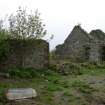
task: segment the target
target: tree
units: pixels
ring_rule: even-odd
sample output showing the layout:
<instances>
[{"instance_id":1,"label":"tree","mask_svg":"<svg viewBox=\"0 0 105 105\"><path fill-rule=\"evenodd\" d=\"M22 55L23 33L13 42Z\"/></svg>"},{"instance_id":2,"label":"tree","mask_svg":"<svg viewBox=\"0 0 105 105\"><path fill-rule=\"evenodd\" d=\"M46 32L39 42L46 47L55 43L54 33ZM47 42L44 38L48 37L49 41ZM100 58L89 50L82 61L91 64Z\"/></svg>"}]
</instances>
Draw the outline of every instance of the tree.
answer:
<instances>
[{"instance_id":1,"label":"tree","mask_svg":"<svg viewBox=\"0 0 105 105\"><path fill-rule=\"evenodd\" d=\"M21 39L32 38L39 39L45 36L47 32L44 28L45 28L45 24L43 24L41 19L40 18L40 14L37 9L34 14L33 12L32 14L32 11L29 15L26 10L27 9L22 9L20 6L17 11L16 15L14 15L12 14L9 18L9 31L12 38L17 38Z\"/></svg>"}]
</instances>

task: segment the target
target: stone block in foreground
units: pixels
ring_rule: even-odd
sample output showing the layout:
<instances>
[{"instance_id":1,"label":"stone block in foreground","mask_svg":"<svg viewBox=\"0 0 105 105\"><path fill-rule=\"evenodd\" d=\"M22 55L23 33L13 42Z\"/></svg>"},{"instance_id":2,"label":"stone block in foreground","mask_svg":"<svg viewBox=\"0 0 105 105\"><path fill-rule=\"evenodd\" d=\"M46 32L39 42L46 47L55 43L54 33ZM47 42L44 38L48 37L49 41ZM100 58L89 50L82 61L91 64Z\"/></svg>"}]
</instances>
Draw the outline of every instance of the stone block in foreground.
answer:
<instances>
[{"instance_id":1,"label":"stone block in foreground","mask_svg":"<svg viewBox=\"0 0 105 105\"><path fill-rule=\"evenodd\" d=\"M31 98L35 98L37 95L36 91L34 90L36 89L28 88L18 88L16 89L8 89L6 93L6 96L7 100L11 101L14 100L21 100Z\"/></svg>"}]
</instances>

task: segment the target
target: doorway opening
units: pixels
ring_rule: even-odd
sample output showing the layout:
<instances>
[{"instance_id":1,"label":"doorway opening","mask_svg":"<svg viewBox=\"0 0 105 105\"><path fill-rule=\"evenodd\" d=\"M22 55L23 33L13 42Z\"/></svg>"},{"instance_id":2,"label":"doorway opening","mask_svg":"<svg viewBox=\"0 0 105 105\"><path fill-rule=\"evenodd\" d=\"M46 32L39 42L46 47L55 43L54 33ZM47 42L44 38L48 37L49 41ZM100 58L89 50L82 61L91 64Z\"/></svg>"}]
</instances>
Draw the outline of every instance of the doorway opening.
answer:
<instances>
[{"instance_id":1,"label":"doorway opening","mask_svg":"<svg viewBox=\"0 0 105 105\"><path fill-rule=\"evenodd\" d=\"M101 49L101 60L104 61L105 61L105 46L102 46Z\"/></svg>"},{"instance_id":2,"label":"doorway opening","mask_svg":"<svg viewBox=\"0 0 105 105\"><path fill-rule=\"evenodd\" d=\"M88 47L85 47L85 59L88 60L89 60L90 54L90 49L92 48Z\"/></svg>"}]
</instances>

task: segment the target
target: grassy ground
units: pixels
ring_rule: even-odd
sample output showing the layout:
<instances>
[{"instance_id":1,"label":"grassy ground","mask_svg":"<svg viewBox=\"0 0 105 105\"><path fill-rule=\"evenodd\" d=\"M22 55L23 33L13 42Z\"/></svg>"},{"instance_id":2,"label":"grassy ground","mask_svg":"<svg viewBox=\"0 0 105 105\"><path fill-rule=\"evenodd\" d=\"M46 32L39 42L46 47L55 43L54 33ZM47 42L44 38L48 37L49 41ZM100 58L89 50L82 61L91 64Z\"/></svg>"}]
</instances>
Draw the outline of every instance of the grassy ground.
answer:
<instances>
[{"instance_id":1,"label":"grassy ground","mask_svg":"<svg viewBox=\"0 0 105 105\"><path fill-rule=\"evenodd\" d=\"M38 96L34 99L36 104L34 105L105 105L105 69L103 68L82 68L81 71L81 75L65 75L65 76L52 71L49 71L43 74L42 72L41 72L33 78L29 79L25 78L22 79L18 78L4 79L6 78L0 78L0 105L6 105L6 101L3 94L6 89L11 88L28 88L30 87L36 89Z\"/></svg>"}]
</instances>

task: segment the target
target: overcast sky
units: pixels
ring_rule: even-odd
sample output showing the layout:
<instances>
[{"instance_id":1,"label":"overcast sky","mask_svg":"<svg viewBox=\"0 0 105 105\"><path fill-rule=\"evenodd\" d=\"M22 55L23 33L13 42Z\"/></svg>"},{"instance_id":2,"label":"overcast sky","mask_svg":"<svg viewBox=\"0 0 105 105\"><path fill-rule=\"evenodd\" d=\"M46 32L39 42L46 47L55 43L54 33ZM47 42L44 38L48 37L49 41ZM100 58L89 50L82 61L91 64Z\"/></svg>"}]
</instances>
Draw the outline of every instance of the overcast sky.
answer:
<instances>
[{"instance_id":1,"label":"overcast sky","mask_svg":"<svg viewBox=\"0 0 105 105\"><path fill-rule=\"evenodd\" d=\"M0 18L5 17L5 15L13 13L17 10L19 6L23 7L27 7L30 10L34 10L38 9L41 14L41 18L42 18L44 23L46 24L46 28L48 31L48 35L54 34L54 39L51 41L50 42L51 49L52 49L58 44L63 43L63 42L68 35L70 33L74 26L80 23L82 27L83 28L88 32L93 29L102 29L105 33L105 0L0 0Z\"/></svg>"}]
</instances>

